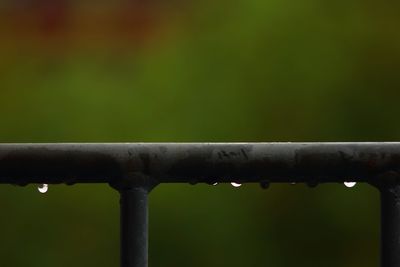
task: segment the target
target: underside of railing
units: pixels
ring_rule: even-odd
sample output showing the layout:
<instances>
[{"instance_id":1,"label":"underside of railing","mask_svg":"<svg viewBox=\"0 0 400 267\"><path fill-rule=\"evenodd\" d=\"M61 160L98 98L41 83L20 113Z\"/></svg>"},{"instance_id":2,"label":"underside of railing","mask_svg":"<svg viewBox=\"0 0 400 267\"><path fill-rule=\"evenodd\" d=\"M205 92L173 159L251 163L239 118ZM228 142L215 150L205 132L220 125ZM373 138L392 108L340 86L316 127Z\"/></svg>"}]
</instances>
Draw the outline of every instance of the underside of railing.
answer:
<instances>
[{"instance_id":1,"label":"underside of railing","mask_svg":"<svg viewBox=\"0 0 400 267\"><path fill-rule=\"evenodd\" d=\"M66 143L64 144L0 144L0 183L23 185L34 183L56 184L63 183L70 185L77 183L107 183L120 192L121 200L121 267L147 267L148 233L148 214L147 197L151 190L160 183L208 183L208 184L233 182L240 183L258 183L265 188L271 183L295 183L303 182L312 185L348 181L369 183L381 191L381 267L400 267L400 143L134 143L78 144Z\"/></svg>"}]
</instances>

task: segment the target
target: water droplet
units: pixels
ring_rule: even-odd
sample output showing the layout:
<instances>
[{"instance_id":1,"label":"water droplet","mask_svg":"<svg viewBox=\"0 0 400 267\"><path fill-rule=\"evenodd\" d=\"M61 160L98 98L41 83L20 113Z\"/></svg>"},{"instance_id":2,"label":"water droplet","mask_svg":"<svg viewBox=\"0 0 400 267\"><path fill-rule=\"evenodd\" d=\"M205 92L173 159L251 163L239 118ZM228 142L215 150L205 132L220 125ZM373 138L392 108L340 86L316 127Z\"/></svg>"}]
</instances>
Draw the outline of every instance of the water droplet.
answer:
<instances>
[{"instance_id":1,"label":"water droplet","mask_svg":"<svg viewBox=\"0 0 400 267\"><path fill-rule=\"evenodd\" d=\"M47 192L48 190L48 184L42 184L38 186L38 191L43 194Z\"/></svg>"},{"instance_id":2,"label":"water droplet","mask_svg":"<svg viewBox=\"0 0 400 267\"><path fill-rule=\"evenodd\" d=\"M242 184L234 182L231 182L231 185L234 187L240 187Z\"/></svg>"},{"instance_id":3,"label":"water droplet","mask_svg":"<svg viewBox=\"0 0 400 267\"><path fill-rule=\"evenodd\" d=\"M355 186L356 184L356 182L344 182L344 185L349 188L351 188Z\"/></svg>"},{"instance_id":4,"label":"water droplet","mask_svg":"<svg viewBox=\"0 0 400 267\"><path fill-rule=\"evenodd\" d=\"M308 187L313 188L317 187L318 186L318 182L313 180L312 181L308 181L307 183Z\"/></svg>"},{"instance_id":5,"label":"water droplet","mask_svg":"<svg viewBox=\"0 0 400 267\"><path fill-rule=\"evenodd\" d=\"M211 185L215 186L218 185L218 182L216 182Z\"/></svg>"},{"instance_id":6,"label":"water droplet","mask_svg":"<svg viewBox=\"0 0 400 267\"><path fill-rule=\"evenodd\" d=\"M193 179L189 181L189 184L191 185L195 185L199 182L195 179Z\"/></svg>"},{"instance_id":7,"label":"water droplet","mask_svg":"<svg viewBox=\"0 0 400 267\"><path fill-rule=\"evenodd\" d=\"M260 182L260 184L261 188L265 189L269 188L270 184L271 183L267 180L264 180Z\"/></svg>"}]
</instances>

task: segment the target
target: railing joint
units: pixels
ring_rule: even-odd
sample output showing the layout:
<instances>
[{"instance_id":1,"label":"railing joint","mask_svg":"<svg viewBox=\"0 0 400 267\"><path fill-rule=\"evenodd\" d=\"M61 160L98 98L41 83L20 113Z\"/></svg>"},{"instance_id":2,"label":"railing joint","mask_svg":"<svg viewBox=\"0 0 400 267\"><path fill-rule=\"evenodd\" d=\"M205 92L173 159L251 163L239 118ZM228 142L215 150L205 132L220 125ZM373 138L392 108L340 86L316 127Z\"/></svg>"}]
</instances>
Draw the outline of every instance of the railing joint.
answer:
<instances>
[{"instance_id":1,"label":"railing joint","mask_svg":"<svg viewBox=\"0 0 400 267\"><path fill-rule=\"evenodd\" d=\"M147 191L147 193L150 193L159 183L157 180L150 176L144 174L140 172L131 172L127 174L118 179L116 179L110 182L109 185L121 193L123 191L128 191L134 189L143 189Z\"/></svg>"}]
</instances>

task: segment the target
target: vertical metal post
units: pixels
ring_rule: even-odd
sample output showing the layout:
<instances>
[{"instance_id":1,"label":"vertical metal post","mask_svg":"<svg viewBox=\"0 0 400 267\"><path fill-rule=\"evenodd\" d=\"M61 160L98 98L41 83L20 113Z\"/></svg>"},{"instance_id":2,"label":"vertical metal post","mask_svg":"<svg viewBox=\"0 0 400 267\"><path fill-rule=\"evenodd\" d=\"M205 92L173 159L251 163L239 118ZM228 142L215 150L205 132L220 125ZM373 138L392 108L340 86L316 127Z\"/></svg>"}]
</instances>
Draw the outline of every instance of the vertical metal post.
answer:
<instances>
[{"instance_id":1,"label":"vertical metal post","mask_svg":"<svg viewBox=\"0 0 400 267\"><path fill-rule=\"evenodd\" d=\"M146 188L138 187L133 188L125 188L120 190L120 222L121 244L121 267L148 267L148 191Z\"/></svg>"},{"instance_id":2,"label":"vertical metal post","mask_svg":"<svg viewBox=\"0 0 400 267\"><path fill-rule=\"evenodd\" d=\"M400 184L395 184L383 186L380 188L381 198L381 267L400 267Z\"/></svg>"}]
</instances>

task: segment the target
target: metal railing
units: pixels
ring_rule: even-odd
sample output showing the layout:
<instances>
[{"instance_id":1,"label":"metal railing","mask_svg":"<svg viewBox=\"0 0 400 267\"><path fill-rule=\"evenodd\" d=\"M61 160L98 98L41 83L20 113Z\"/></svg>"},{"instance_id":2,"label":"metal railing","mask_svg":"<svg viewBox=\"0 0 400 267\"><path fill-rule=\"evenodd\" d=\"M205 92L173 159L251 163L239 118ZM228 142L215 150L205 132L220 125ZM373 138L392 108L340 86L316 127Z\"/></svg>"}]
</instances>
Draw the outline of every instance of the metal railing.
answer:
<instances>
[{"instance_id":1,"label":"metal railing","mask_svg":"<svg viewBox=\"0 0 400 267\"><path fill-rule=\"evenodd\" d=\"M142 143L74 144L0 144L0 183L23 185L34 183L48 184L107 183L120 192L121 250L121 267L144 267L148 265L148 195L153 188L161 183L248 183L258 183L265 188L271 183L306 183L313 185L320 183L332 183L349 181L368 183L380 190L381 198L381 267L400 267L400 143Z\"/></svg>"}]
</instances>

